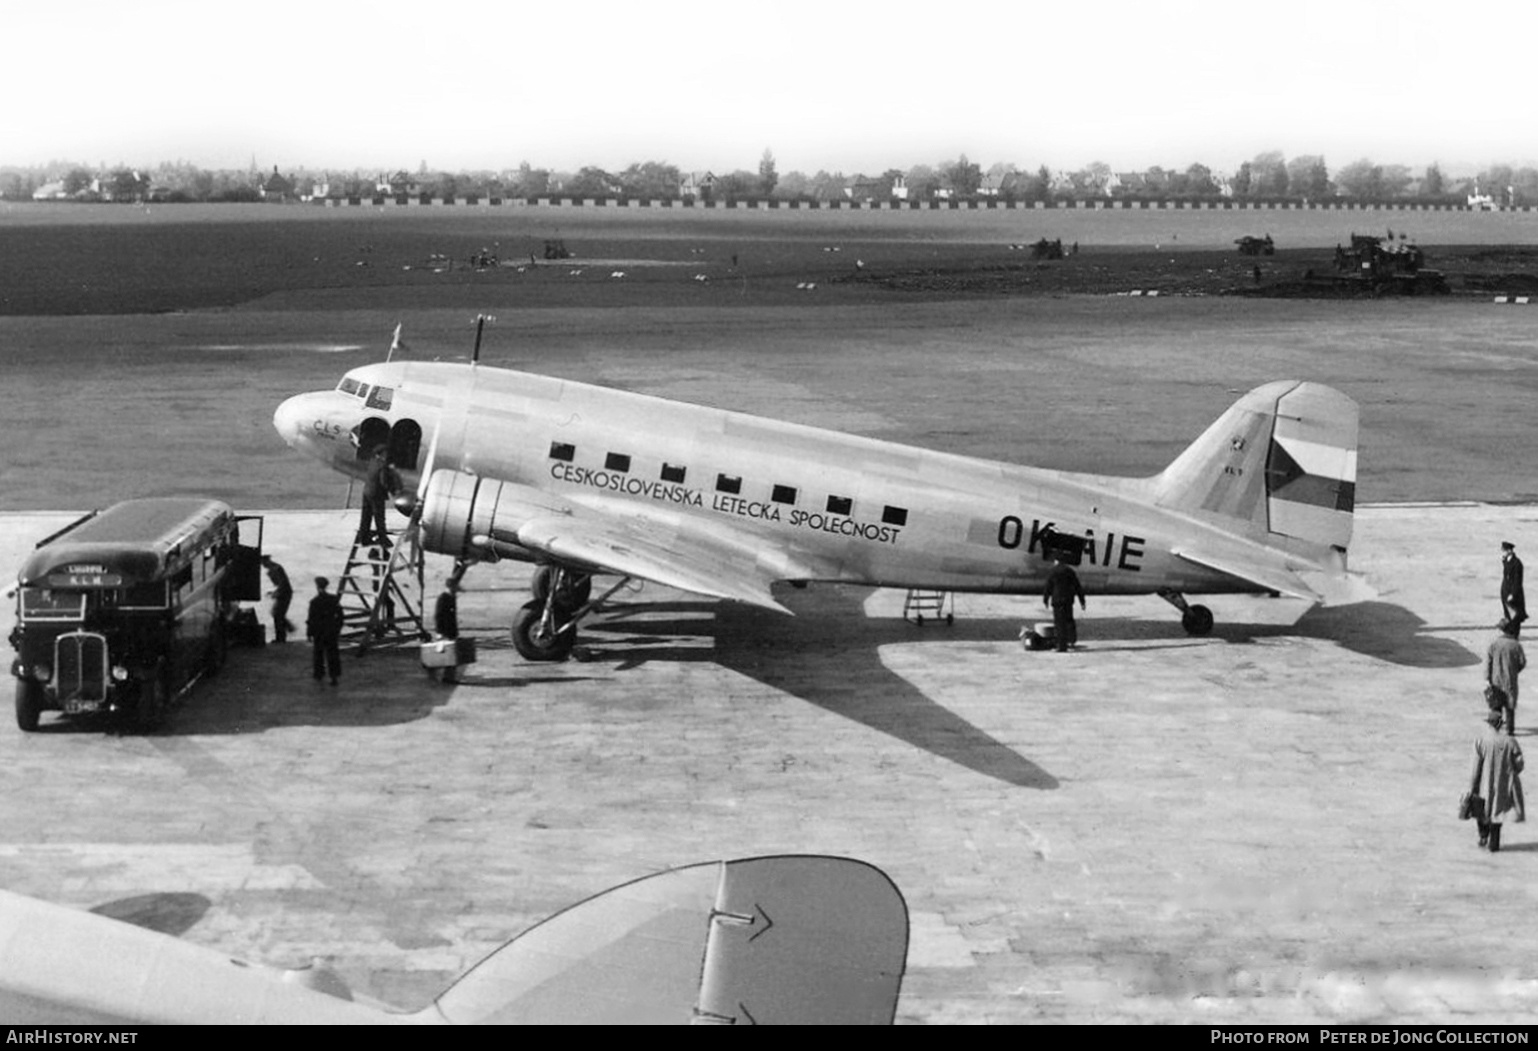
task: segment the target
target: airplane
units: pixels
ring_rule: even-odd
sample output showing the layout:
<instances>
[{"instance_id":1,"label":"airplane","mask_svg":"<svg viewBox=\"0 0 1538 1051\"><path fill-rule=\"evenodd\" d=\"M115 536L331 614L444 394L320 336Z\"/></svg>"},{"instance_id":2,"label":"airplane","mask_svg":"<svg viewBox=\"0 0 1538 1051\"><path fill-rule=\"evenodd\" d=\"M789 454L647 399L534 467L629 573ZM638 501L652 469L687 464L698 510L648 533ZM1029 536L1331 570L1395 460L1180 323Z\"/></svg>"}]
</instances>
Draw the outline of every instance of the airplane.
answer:
<instances>
[{"instance_id":1,"label":"airplane","mask_svg":"<svg viewBox=\"0 0 1538 1051\"><path fill-rule=\"evenodd\" d=\"M863 861L820 855L784 855L702 863L662 872L611 889L552 916L504 945L456 980L429 1005L410 1014L354 999L339 978L325 969L282 970L238 961L220 952L107 917L0 890L0 1018L9 1024L891 1024L906 964L909 919L903 897L885 873Z\"/></svg>"},{"instance_id":2,"label":"airplane","mask_svg":"<svg viewBox=\"0 0 1538 1051\"><path fill-rule=\"evenodd\" d=\"M294 395L275 409L274 425L287 444L354 478L363 476L372 450L383 444L402 479L401 508L411 514L424 550L451 555L460 566L509 558L536 563L532 598L513 617L513 642L525 659L555 661L570 656L581 620L633 579L783 612L772 585L834 582L937 591L1039 595L1055 557L1073 563L1090 595L1159 595L1180 610L1185 631L1204 636L1215 623L1208 607L1187 603L1185 594L1264 593L1327 603L1363 602L1373 590L1346 568L1356 492L1358 407L1350 397L1319 383L1289 380L1264 384L1240 398L1162 472L1146 479L1075 473L984 460L471 362L395 360L348 370L335 389ZM595 601L592 577L621 578Z\"/></svg>"}]
</instances>

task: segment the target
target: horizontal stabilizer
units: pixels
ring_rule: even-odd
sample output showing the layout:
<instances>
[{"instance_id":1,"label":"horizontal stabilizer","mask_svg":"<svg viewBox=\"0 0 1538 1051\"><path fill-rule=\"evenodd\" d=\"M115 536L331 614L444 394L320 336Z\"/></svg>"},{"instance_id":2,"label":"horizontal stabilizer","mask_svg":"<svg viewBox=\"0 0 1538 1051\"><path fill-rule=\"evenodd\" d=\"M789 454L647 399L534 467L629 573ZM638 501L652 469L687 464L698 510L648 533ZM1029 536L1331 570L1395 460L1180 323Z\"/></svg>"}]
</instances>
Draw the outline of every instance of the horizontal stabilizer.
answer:
<instances>
[{"instance_id":1,"label":"horizontal stabilizer","mask_svg":"<svg viewBox=\"0 0 1538 1051\"><path fill-rule=\"evenodd\" d=\"M1215 570L1267 590L1325 605L1340 605L1372 600L1378 594L1361 575L1342 572L1334 572L1311 568L1300 570L1255 565L1237 560L1214 559L1188 551L1176 549L1172 552L1176 557L1206 569Z\"/></svg>"}]
</instances>

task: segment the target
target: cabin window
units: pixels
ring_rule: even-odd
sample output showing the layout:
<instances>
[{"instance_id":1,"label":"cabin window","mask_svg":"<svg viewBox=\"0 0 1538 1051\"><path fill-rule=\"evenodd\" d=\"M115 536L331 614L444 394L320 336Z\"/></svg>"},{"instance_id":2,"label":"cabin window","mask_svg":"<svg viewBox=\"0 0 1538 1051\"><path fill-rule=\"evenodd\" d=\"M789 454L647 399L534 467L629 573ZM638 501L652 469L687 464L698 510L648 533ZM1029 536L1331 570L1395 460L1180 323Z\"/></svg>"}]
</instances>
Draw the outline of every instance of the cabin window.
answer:
<instances>
[{"instance_id":1,"label":"cabin window","mask_svg":"<svg viewBox=\"0 0 1538 1051\"><path fill-rule=\"evenodd\" d=\"M163 580L129 585L124 589L119 600L119 607L127 609L159 609L168 606L166 585Z\"/></svg>"},{"instance_id":2,"label":"cabin window","mask_svg":"<svg viewBox=\"0 0 1538 1051\"><path fill-rule=\"evenodd\" d=\"M550 447L549 458L560 461L567 462L571 462L574 458L575 450L573 445L569 443L557 442L552 442Z\"/></svg>"},{"instance_id":3,"label":"cabin window","mask_svg":"<svg viewBox=\"0 0 1538 1051\"><path fill-rule=\"evenodd\" d=\"M908 511L904 508L888 505L883 509L882 523L898 526L906 526Z\"/></svg>"},{"instance_id":4,"label":"cabin window","mask_svg":"<svg viewBox=\"0 0 1538 1051\"><path fill-rule=\"evenodd\" d=\"M730 476L723 474L718 474L715 487L717 491L732 494L740 494L742 480L740 476Z\"/></svg>"},{"instance_id":5,"label":"cabin window","mask_svg":"<svg viewBox=\"0 0 1538 1051\"><path fill-rule=\"evenodd\" d=\"M852 499L847 497L830 495L827 500L826 509L829 513L846 516L852 514Z\"/></svg>"},{"instance_id":6,"label":"cabin window","mask_svg":"<svg viewBox=\"0 0 1538 1051\"><path fill-rule=\"evenodd\" d=\"M366 407L388 411L391 407L394 389L382 386L377 386L369 393L366 403Z\"/></svg>"},{"instance_id":7,"label":"cabin window","mask_svg":"<svg viewBox=\"0 0 1538 1051\"><path fill-rule=\"evenodd\" d=\"M771 496L773 502L785 504L795 504L798 490L794 487L777 484L773 486Z\"/></svg>"},{"instance_id":8,"label":"cabin window","mask_svg":"<svg viewBox=\"0 0 1538 1051\"><path fill-rule=\"evenodd\" d=\"M661 468L661 480L668 482L678 484L684 483L686 475L686 467L664 463Z\"/></svg>"},{"instance_id":9,"label":"cabin window","mask_svg":"<svg viewBox=\"0 0 1538 1051\"><path fill-rule=\"evenodd\" d=\"M631 457L627 454L608 452L605 459L605 469L621 473L628 473L630 469Z\"/></svg>"}]
</instances>

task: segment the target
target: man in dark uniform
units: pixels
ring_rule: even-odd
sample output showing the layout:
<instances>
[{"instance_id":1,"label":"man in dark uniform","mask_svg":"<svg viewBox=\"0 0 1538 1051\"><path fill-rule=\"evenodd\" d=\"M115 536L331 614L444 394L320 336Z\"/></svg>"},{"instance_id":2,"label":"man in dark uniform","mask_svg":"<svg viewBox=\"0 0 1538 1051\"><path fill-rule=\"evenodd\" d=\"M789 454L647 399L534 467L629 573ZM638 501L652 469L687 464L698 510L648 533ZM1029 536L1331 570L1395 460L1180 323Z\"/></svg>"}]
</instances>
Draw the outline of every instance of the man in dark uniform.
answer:
<instances>
[{"instance_id":1,"label":"man in dark uniform","mask_svg":"<svg viewBox=\"0 0 1538 1051\"><path fill-rule=\"evenodd\" d=\"M1059 652L1065 652L1077 642L1076 626L1072 604L1076 598L1081 609L1087 608L1085 594L1076 572L1065 561L1060 553L1054 556L1054 567L1047 576L1043 593L1043 603L1051 605L1054 621L1055 648Z\"/></svg>"},{"instance_id":2,"label":"man in dark uniform","mask_svg":"<svg viewBox=\"0 0 1538 1051\"><path fill-rule=\"evenodd\" d=\"M385 506L390 494L392 470L388 464L385 447L381 445L375 449L371 457L364 483L356 543L388 545L388 536L385 515Z\"/></svg>"},{"instance_id":3,"label":"man in dark uniform","mask_svg":"<svg viewBox=\"0 0 1538 1051\"><path fill-rule=\"evenodd\" d=\"M275 643L285 643L289 632L294 631L294 625L286 618L292 599L293 589L285 569L268 555L263 554L261 560L273 588L268 594L272 600L271 611Z\"/></svg>"},{"instance_id":4,"label":"man in dark uniform","mask_svg":"<svg viewBox=\"0 0 1538 1051\"><path fill-rule=\"evenodd\" d=\"M326 577L316 577L315 582L317 593L309 604L306 631L313 644L313 677L318 683L328 672L332 686L337 684L341 669L339 643L343 622L343 613L339 597L328 592L329 582Z\"/></svg>"},{"instance_id":5,"label":"man in dark uniform","mask_svg":"<svg viewBox=\"0 0 1538 1051\"><path fill-rule=\"evenodd\" d=\"M434 631L440 639L448 640L452 645L458 637L457 594L460 585L456 576L450 576L446 582L443 590L436 599L434 611ZM457 682L458 666L444 669L442 676L442 682L450 684Z\"/></svg>"},{"instance_id":6,"label":"man in dark uniform","mask_svg":"<svg viewBox=\"0 0 1538 1051\"><path fill-rule=\"evenodd\" d=\"M1501 544L1503 569L1501 596L1504 617L1516 630L1513 635L1519 632L1521 623L1527 619L1523 581L1523 564L1515 554L1513 543L1506 541Z\"/></svg>"}]
</instances>

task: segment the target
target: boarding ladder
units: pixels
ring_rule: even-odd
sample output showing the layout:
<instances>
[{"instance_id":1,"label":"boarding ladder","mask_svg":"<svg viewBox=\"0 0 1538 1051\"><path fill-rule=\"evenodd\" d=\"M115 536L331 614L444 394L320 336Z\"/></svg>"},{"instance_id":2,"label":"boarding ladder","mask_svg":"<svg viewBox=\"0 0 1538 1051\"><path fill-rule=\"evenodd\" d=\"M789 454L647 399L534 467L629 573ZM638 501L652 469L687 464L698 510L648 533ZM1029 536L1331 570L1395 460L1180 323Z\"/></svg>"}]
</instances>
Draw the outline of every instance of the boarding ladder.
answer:
<instances>
[{"instance_id":1,"label":"boarding ladder","mask_svg":"<svg viewBox=\"0 0 1538 1051\"><path fill-rule=\"evenodd\" d=\"M954 608L952 592L922 589L909 589L905 598L904 611L904 619L909 620L919 626L924 625L926 616L936 619L944 619L947 624L954 624Z\"/></svg>"},{"instance_id":2,"label":"boarding ladder","mask_svg":"<svg viewBox=\"0 0 1538 1051\"><path fill-rule=\"evenodd\" d=\"M412 643L428 639L421 615L424 586L424 557L418 541L419 518L415 513L404 530L389 535L389 546L354 541L338 585L338 594L344 614L342 641L356 643L359 656L373 646Z\"/></svg>"}]
</instances>

